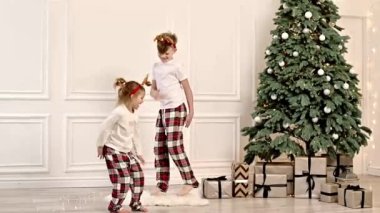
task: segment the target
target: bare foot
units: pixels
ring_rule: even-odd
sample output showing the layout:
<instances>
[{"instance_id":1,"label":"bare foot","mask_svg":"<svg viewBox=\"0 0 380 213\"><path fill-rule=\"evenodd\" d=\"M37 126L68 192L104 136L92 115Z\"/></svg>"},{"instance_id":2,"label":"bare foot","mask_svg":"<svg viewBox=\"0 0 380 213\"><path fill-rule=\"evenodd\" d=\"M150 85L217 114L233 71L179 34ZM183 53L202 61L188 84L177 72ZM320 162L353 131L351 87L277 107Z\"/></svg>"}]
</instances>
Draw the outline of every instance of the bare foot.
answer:
<instances>
[{"instance_id":1,"label":"bare foot","mask_svg":"<svg viewBox=\"0 0 380 213\"><path fill-rule=\"evenodd\" d=\"M126 209L122 208L118 211L116 212L121 213L132 213L132 212Z\"/></svg>"},{"instance_id":2,"label":"bare foot","mask_svg":"<svg viewBox=\"0 0 380 213\"><path fill-rule=\"evenodd\" d=\"M159 196L166 195L166 193L161 191L158 187L156 187L149 193L153 196Z\"/></svg>"},{"instance_id":3,"label":"bare foot","mask_svg":"<svg viewBox=\"0 0 380 213\"><path fill-rule=\"evenodd\" d=\"M193 186L191 185L184 185L177 193L178 196L183 196L189 193L193 188Z\"/></svg>"},{"instance_id":4,"label":"bare foot","mask_svg":"<svg viewBox=\"0 0 380 213\"><path fill-rule=\"evenodd\" d=\"M148 212L148 209L144 207L142 207L138 210L134 210L134 211L139 212Z\"/></svg>"}]
</instances>

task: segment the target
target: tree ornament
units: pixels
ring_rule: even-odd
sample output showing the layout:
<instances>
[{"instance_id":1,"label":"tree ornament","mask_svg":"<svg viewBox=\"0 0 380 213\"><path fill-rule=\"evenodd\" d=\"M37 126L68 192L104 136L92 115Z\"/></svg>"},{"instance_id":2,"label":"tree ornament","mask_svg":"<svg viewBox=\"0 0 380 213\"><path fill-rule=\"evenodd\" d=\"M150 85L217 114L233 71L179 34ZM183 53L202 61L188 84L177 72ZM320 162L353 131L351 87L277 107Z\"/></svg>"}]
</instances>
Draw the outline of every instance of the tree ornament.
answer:
<instances>
[{"instance_id":1,"label":"tree ornament","mask_svg":"<svg viewBox=\"0 0 380 213\"><path fill-rule=\"evenodd\" d=\"M325 74L323 73L325 73L323 69L319 69L317 72L319 76L320 75L321 76Z\"/></svg>"},{"instance_id":2,"label":"tree ornament","mask_svg":"<svg viewBox=\"0 0 380 213\"><path fill-rule=\"evenodd\" d=\"M324 108L324 112L328 114L331 113L331 108L330 108L326 106Z\"/></svg>"},{"instance_id":3,"label":"tree ornament","mask_svg":"<svg viewBox=\"0 0 380 213\"><path fill-rule=\"evenodd\" d=\"M326 79L328 82L331 80L331 77L328 75L327 74Z\"/></svg>"},{"instance_id":4,"label":"tree ornament","mask_svg":"<svg viewBox=\"0 0 380 213\"><path fill-rule=\"evenodd\" d=\"M271 51L270 50L266 50L265 54L266 52L266 55L271 55Z\"/></svg>"},{"instance_id":5,"label":"tree ornament","mask_svg":"<svg viewBox=\"0 0 380 213\"><path fill-rule=\"evenodd\" d=\"M339 89L339 85L338 84L334 84L334 88L337 89Z\"/></svg>"},{"instance_id":6,"label":"tree ornament","mask_svg":"<svg viewBox=\"0 0 380 213\"><path fill-rule=\"evenodd\" d=\"M317 123L319 119L318 117L314 117L313 119L312 117L312 122L315 123Z\"/></svg>"},{"instance_id":7,"label":"tree ornament","mask_svg":"<svg viewBox=\"0 0 380 213\"><path fill-rule=\"evenodd\" d=\"M305 34L306 34L310 33L310 29L306 28L304 28L302 32Z\"/></svg>"},{"instance_id":8,"label":"tree ornament","mask_svg":"<svg viewBox=\"0 0 380 213\"><path fill-rule=\"evenodd\" d=\"M277 35L273 35L273 39L277 39L279 37Z\"/></svg>"},{"instance_id":9,"label":"tree ornament","mask_svg":"<svg viewBox=\"0 0 380 213\"><path fill-rule=\"evenodd\" d=\"M300 54L296 51L294 51L293 54L294 57L298 57L299 55Z\"/></svg>"},{"instance_id":10,"label":"tree ornament","mask_svg":"<svg viewBox=\"0 0 380 213\"><path fill-rule=\"evenodd\" d=\"M324 18L321 19L322 22L326 22L326 19Z\"/></svg>"},{"instance_id":11,"label":"tree ornament","mask_svg":"<svg viewBox=\"0 0 380 213\"><path fill-rule=\"evenodd\" d=\"M283 32L285 33L282 33L281 37L283 37L281 38L285 40L289 38L289 34L287 32Z\"/></svg>"},{"instance_id":12,"label":"tree ornament","mask_svg":"<svg viewBox=\"0 0 380 213\"><path fill-rule=\"evenodd\" d=\"M332 133L332 137L335 141L336 140L339 138L339 135L335 133L333 135Z\"/></svg>"},{"instance_id":13,"label":"tree ornament","mask_svg":"<svg viewBox=\"0 0 380 213\"><path fill-rule=\"evenodd\" d=\"M319 37L320 42L321 41L325 41L326 39L325 35L321 34Z\"/></svg>"},{"instance_id":14,"label":"tree ornament","mask_svg":"<svg viewBox=\"0 0 380 213\"><path fill-rule=\"evenodd\" d=\"M277 99L277 95L276 94L272 94L271 97L272 100L276 100Z\"/></svg>"},{"instance_id":15,"label":"tree ornament","mask_svg":"<svg viewBox=\"0 0 380 213\"><path fill-rule=\"evenodd\" d=\"M316 49L320 50L320 46L318 45L314 46L316 47Z\"/></svg>"},{"instance_id":16,"label":"tree ornament","mask_svg":"<svg viewBox=\"0 0 380 213\"><path fill-rule=\"evenodd\" d=\"M273 72L274 71L270 68L268 68L267 71L268 74L272 74Z\"/></svg>"},{"instance_id":17,"label":"tree ornament","mask_svg":"<svg viewBox=\"0 0 380 213\"><path fill-rule=\"evenodd\" d=\"M343 89L347 89L345 90L349 89L349 84L348 83L344 83L343 85Z\"/></svg>"},{"instance_id":18,"label":"tree ornament","mask_svg":"<svg viewBox=\"0 0 380 213\"><path fill-rule=\"evenodd\" d=\"M309 19L312 17L312 13L309 11L308 10L305 14L305 16L308 20Z\"/></svg>"},{"instance_id":19,"label":"tree ornament","mask_svg":"<svg viewBox=\"0 0 380 213\"><path fill-rule=\"evenodd\" d=\"M352 67L349 71L349 73L354 74L355 72L355 71Z\"/></svg>"},{"instance_id":20,"label":"tree ornament","mask_svg":"<svg viewBox=\"0 0 380 213\"><path fill-rule=\"evenodd\" d=\"M261 123L262 121L261 117L257 116L254 118L254 121L257 123Z\"/></svg>"},{"instance_id":21,"label":"tree ornament","mask_svg":"<svg viewBox=\"0 0 380 213\"><path fill-rule=\"evenodd\" d=\"M325 94L323 95L329 95L330 94L330 90L328 89L324 89L323 93Z\"/></svg>"},{"instance_id":22,"label":"tree ornament","mask_svg":"<svg viewBox=\"0 0 380 213\"><path fill-rule=\"evenodd\" d=\"M283 61L281 61L278 63L280 67L281 67L285 66L285 62Z\"/></svg>"},{"instance_id":23,"label":"tree ornament","mask_svg":"<svg viewBox=\"0 0 380 213\"><path fill-rule=\"evenodd\" d=\"M283 126L283 128L287 129L288 128L290 124L288 123L284 123Z\"/></svg>"},{"instance_id":24,"label":"tree ornament","mask_svg":"<svg viewBox=\"0 0 380 213\"><path fill-rule=\"evenodd\" d=\"M282 5L284 9L287 9L288 7L286 3L282 3L284 4Z\"/></svg>"}]
</instances>

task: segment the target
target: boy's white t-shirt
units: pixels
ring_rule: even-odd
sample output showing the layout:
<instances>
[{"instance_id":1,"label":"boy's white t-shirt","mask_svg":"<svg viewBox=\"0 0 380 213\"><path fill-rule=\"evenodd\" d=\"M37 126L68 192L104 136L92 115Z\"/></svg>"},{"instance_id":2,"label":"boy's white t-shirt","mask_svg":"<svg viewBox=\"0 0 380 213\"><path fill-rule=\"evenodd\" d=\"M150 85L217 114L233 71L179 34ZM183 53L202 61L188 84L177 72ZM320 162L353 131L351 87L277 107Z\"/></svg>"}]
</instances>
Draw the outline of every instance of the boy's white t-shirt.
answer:
<instances>
[{"instance_id":1,"label":"boy's white t-shirt","mask_svg":"<svg viewBox=\"0 0 380 213\"><path fill-rule=\"evenodd\" d=\"M172 60L165 63L161 62L156 62L153 66L152 79L156 81L157 88L159 91L159 97L161 108L162 109L175 108L184 103L184 92L180 82L188 78L183 71L182 65L175 61Z\"/></svg>"}]
</instances>

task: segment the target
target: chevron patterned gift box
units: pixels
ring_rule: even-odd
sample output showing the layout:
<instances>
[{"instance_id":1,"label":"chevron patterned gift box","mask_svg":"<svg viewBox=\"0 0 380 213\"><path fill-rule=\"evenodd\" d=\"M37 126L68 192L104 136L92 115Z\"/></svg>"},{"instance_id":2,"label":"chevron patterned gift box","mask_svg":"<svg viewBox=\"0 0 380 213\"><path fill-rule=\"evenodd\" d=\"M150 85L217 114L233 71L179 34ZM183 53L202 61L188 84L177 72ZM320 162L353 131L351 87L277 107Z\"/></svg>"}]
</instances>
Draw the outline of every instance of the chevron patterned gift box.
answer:
<instances>
[{"instance_id":1,"label":"chevron patterned gift box","mask_svg":"<svg viewBox=\"0 0 380 213\"><path fill-rule=\"evenodd\" d=\"M232 180L248 180L249 176L249 165L245 163L237 162L232 162L232 174L231 176Z\"/></svg>"},{"instance_id":2,"label":"chevron patterned gift box","mask_svg":"<svg viewBox=\"0 0 380 213\"><path fill-rule=\"evenodd\" d=\"M249 185L248 180L233 180L232 193L234 198L235 197L248 197L249 193Z\"/></svg>"}]
</instances>

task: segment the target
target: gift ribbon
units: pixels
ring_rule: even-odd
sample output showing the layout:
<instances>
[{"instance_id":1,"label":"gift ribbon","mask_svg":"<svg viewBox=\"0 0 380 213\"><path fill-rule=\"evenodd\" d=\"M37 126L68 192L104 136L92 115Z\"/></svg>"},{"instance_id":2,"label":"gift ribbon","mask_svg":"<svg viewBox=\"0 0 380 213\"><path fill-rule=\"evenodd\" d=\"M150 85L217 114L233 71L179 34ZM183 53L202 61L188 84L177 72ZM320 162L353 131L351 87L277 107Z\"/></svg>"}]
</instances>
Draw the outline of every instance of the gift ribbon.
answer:
<instances>
[{"instance_id":1,"label":"gift ribbon","mask_svg":"<svg viewBox=\"0 0 380 213\"><path fill-rule=\"evenodd\" d=\"M226 176L219 176L221 177L213 178L208 178L205 180L210 181L218 181L218 197L219 199L222 198L222 192L221 181L223 181L227 180ZM204 191L205 188L203 184L203 194L205 194ZM204 182L203 183L204 185Z\"/></svg>"},{"instance_id":2,"label":"gift ribbon","mask_svg":"<svg viewBox=\"0 0 380 213\"><path fill-rule=\"evenodd\" d=\"M365 194L364 188L361 188L358 184L357 186L349 185L344 189L344 206L347 206L346 195L347 190L357 191L361 191L362 196L361 197L361 204L360 202L361 208L364 208Z\"/></svg>"},{"instance_id":3,"label":"gift ribbon","mask_svg":"<svg viewBox=\"0 0 380 213\"><path fill-rule=\"evenodd\" d=\"M262 188L263 190L263 198L268 198L269 192L271 191L271 187L287 187L287 184L270 184L266 185L262 184L256 184L253 186L257 189L255 189L254 194L255 194L261 190Z\"/></svg>"},{"instance_id":4,"label":"gift ribbon","mask_svg":"<svg viewBox=\"0 0 380 213\"><path fill-rule=\"evenodd\" d=\"M339 194L336 192L329 193L325 192L321 192L320 194L322 195L329 196L336 196Z\"/></svg>"}]
</instances>

